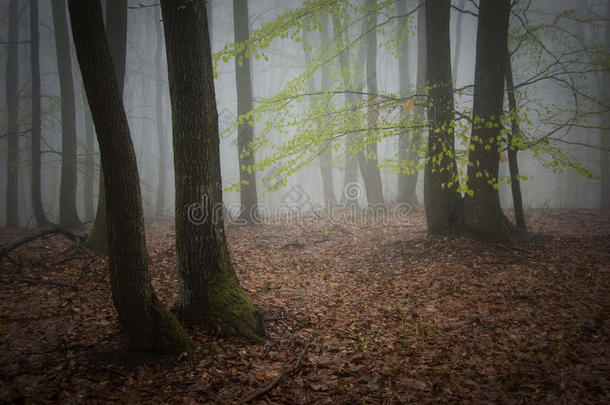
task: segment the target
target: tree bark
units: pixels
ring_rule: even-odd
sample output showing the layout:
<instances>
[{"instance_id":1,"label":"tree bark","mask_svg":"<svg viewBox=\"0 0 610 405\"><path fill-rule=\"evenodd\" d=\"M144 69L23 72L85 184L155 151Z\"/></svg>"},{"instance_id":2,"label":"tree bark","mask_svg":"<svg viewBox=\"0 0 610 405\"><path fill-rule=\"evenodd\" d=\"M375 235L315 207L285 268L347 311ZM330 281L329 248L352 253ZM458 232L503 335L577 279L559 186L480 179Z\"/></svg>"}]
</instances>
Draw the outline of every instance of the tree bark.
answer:
<instances>
[{"instance_id":1,"label":"tree bark","mask_svg":"<svg viewBox=\"0 0 610 405\"><path fill-rule=\"evenodd\" d=\"M341 199L350 210L357 206L357 200L354 195L347 192L348 187L356 182L358 167L358 161L352 152L355 142L355 135L349 132L346 136L346 148L345 157L346 155L344 182L344 187ZM350 50L347 49L339 54L339 61L341 70L345 72L349 70L350 64ZM354 105L359 101L360 97L354 93L347 93L345 100L346 106ZM340 23L339 16L333 14L333 26L336 37L339 32ZM339 35L342 46L346 46L347 38L347 30L343 28L343 33ZM362 66L364 62L364 52L360 50L357 57L357 66ZM344 77L344 86L345 90L354 90L350 82L349 77Z\"/></svg>"},{"instance_id":2,"label":"tree bark","mask_svg":"<svg viewBox=\"0 0 610 405\"><path fill-rule=\"evenodd\" d=\"M119 93L122 98L124 86L126 47L127 23L127 0L114 0L106 2L106 33L116 79L118 80ZM100 170L98 200L95 222L85 244L91 248L99 250L105 250L108 248L107 231L107 210L105 206L106 200L106 193L103 166Z\"/></svg>"},{"instance_id":3,"label":"tree bark","mask_svg":"<svg viewBox=\"0 0 610 405\"><path fill-rule=\"evenodd\" d=\"M429 83L428 102L428 118L429 124L428 147L425 167L424 194L426 217L429 234L448 236L454 235L456 222L458 217L459 197L457 193L458 181L455 157L453 124L454 116L453 85L451 71L450 38L449 32L450 20L450 0L428 0L426 4L425 19L426 24L427 78Z\"/></svg>"},{"instance_id":4,"label":"tree bark","mask_svg":"<svg viewBox=\"0 0 610 405\"><path fill-rule=\"evenodd\" d=\"M164 116L163 109L163 71L161 62L164 55L164 42L160 10L159 8L155 8L156 46L155 58L156 102L156 126L158 142L158 151L159 155L158 168L158 184L156 198L156 213L159 218L163 215L165 206L166 180L167 174L167 157Z\"/></svg>"},{"instance_id":5,"label":"tree bark","mask_svg":"<svg viewBox=\"0 0 610 405\"><path fill-rule=\"evenodd\" d=\"M384 202L380 171L378 166L377 145L377 141L371 141L366 145L365 150L360 153L358 157L362 176L364 181L368 205L371 207L384 207ZM376 73L377 55L377 40L376 29L370 29L366 35L367 56L366 57L366 75L367 91L370 104L367 109L367 120L368 128L373 132L377 125L378 110L375 105L377 90L377 77ZM377 0L366 0L366 8L370 10L375 10L377 5ZM377 13L373 12L368 22L370 24L376 24Z\"/></svg>"},{"instance_id":6,"label":"tree bark","mask_svg":"<svg viewBox=\"0 0 610 405\"><path fill-rule=\"evenodd\" d=\"M469 154L468 179L467 184L469 189L473 194L465 197L464 216L465 232L473 237L510 243L513 239L513 227L501 210L498 188L498 176L500 152L500 134L501 124L500 120L503 110L504 85L506 70L506 56L508 29L511 4L509 0L481 0L479 8L479 19L477 35L473 112L474 122L470 140L471 150Z\"/></svg>"},{"instance_id":7,"label":"tree bark","mask_svg":"<svg viewBox=\"0 0 610 405\"><path fill-rule=\"evenodd\" d=\"M408 166L405 170L404 167L398 175L398 202L403 203L407 203L414 207L417 203L417 198L415 193L417 182L418 172L415 167L417 163L417 145L413 142L415 134L410 130L406 129L404 133L399 134L398 139L398 158L402 165ZM408 35L403 41L401 45L401 54L399 58L399 83L400 91L406 96L410 90L409 49L409 39ZM398 15L403 16L407 14L407 1L397 0L396 4ZM401 109L401 120L406 123L412 116L412 112ZM404 24L407 25L407 20Z\"/></svg>"},{"instance_id":8,"label":"tree bark","mask_svg":"<svg viewBox=\"0 0 610 405\"><path fill-rule=\"evenodd\" d=\"M77 226L81 223L78 217L76 204L77 176L76 156L77 146L75 120L76 116L74 84L72 72L72 60L70 50L70 42L68 31L65 0L51 0L56 49L61 99L62 148L59 214L59 222L62 226L69 227Z\"/></svg>"},{"instance_id":9,"label":"tree bark","mask_svg":"<svg viewBox=\"0 0 610 405\"><path fill-rule=\"evenodd\" d=\"M148 271L141 196L135 155L122 99L104 30L101 7L99 2L84 2L80 0L69 0L69 5L74 41L85 87L95 126L99 144L107 194L109 257L110 277L114 304L117 310L120 325L128 346L132 350L154 350L166 353L193 353L193 345L173 315L160 305L152 287Z\"/></svg>"},{"instance_id":10,"label":"tree bark","mask_svg":"<svg viewBox=\"0 0 610 405\"><path fill-rule=\"evenodd\" d=\"M31 124L31 160L32 164L31 173L31 191L32 205L37 224L40 228L49 224L43 205L41 193L41 89L40 67L39 56L39 21L38 0L29 0L30 14L30 44L31 92L32 109Z\"/></svg>"},{"instance_id":11,"label":"tree bark","mask_svg":"<svg viewBox=\"0 0 610 405\"><path fill-rule=\"evenodd\" d=\"M240 200L243 210L239 217L249 222L253 220L257 202L257 195L256 178L254 170L255 154L251 146L253 139L253 128L248 119L238 124L238 154L240 181ZM240 118L253 109L252 96L251 67L251 59L246 57L245 50L235 57L235 68L237 96L237 113ZM243 42L249 39L248 5L246 0L233 0L234 32L234 42Z\"/></svg>"},{"instance_id":12,"label":"tree bark","mask_svg":"<svg viewBox=\"0 0 610 405\"><path fill-rule=\"evenodd\" d=\"M226 244L222 211L222 185L220 169L218 118L215 97L211 54L205 3L180 0L161 0L167 54L175 167L176 204L175 209L178 294L175 311L181 319L201 321L216 328L226 335L238 335L259 341L265 334L262 315L240 285L231 263Z\"/></svg>"},{"instance_id":13,"label":"tree bark","mask_svg":"<svg viewBox=\"0 0 610 405\"><path fill-rule=\"evenodd\" d=\"M95 218L93 191L96 171L95 168L95 133L91 113L89 109L85 90L83 89L82 93L83 103L84 126L85 146L85 158L84 181L83 188L85 212L85 217L87 221Z\"/></svg>"},{"instance_id":14,"label":"tree bark","mask_svg":"<svg viewBox=\"0 0 610 405\"><path fill-rule=\"evenodd\" d=\"M7 227L19 227L18 206L18 165L19 141L18 112L19 96L18 92L19 80L18 53L19 29L19 14L17 0L10 0L8 4L9 19L8 36L8 50L6 70L6 82L7 124L8 155L7 159L6 220Z\"/></svg>"},{"instance_id":15,"label":"tree bark","mask_svg":"<svg viewBox=\"0 0 610 405\"><path fill-rule=\"evenodd\" d=\"M601 198L600 205L602 210L610 210L610 112L606 112L602 117L602 132L600 156ZM602 99L606 105L610 104L610 71L606 69L602 74L602 80L601 91ZM606 52L610 52L610 1L608 1L606 7L605 47Z\"/></svg>"},{"instance_id":16,"label":"tree bark","mask_svg":"<svg viewBox=\"0 0 610 405\"><path fill-rule=\"evenodd\" d=\"M506 86L509 105L509 109L512 115L511 120L511 131L506 142L511 183L511 187L513 202L516 226L522 230L526 229L525 217L523 209L522 196L520 185L518 162L517 156L518 150L513 144L513 139L521 136L521 132L515 114L517 114L517 107L512 69L511 56L507 47L506 56Z\"/></svg>"},{"instance_id":17,"label":"tree bark","mask_svg":"<svg viewBox=\"0 0 610 405\"><path fill-rule=\"evenodd\" d=\"M335 202L334 183L332 161L332 141L324 141L319 147L318 151L319 153L320 165L323 189L324 201L325 206L330 206ZM321 40L323 44L329 44L329 24L328 15L322 15L322 27ZM321 88L324 90L330 88L330 74L328 64L322 67Z\"/></svg>"}]
</instances>

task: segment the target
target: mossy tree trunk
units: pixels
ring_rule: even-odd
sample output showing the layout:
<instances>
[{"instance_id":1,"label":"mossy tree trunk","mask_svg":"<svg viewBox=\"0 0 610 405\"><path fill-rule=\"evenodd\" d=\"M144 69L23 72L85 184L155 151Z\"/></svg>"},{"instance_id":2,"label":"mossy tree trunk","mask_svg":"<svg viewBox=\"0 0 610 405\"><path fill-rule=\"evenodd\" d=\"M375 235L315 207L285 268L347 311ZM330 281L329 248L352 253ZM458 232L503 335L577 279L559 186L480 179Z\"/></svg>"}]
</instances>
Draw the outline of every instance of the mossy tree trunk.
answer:
<instances>
[{"instance_id":1,"label":"mossy tree trunk","mask_svg":"<svg viewBox=\"0 0 610 405\"><path fill-rule=\"evenodd\" d=\"M8 50L6 70L6 84L5 89L6 93L7 115L7 135L8 141L6 207L6 223L7 227L19 227L18 208L18 155L19 147L18 106L19 100L18 85L19 72L18 61L19 13L17 0L10 0L8 4L9 21L8 34Z\"/></svg>"},{"instance_id":2,"label":"mossy tree trunk","mask_svg":"<svg viewBox=\"0 0 610 405\"><path fill-rule=\"evenodd\" d=\"M116 79L118 82L119 93L122 97L123 93L126 61L127 11L127 0L114 0L106 2L106 33ZM106 250L108 247L107 234L107 223L106 194L103 167L100 170L98 200L95 220L91 231L85 243L86 246L98 250Z\"/></svg>"},{"instance_id":3,"label":"mossy tree trunk","mask_svg":"<svg viewBox=\"0 0 610 405\"><path fill-rule=\"evenodd\" d=\"M425 167L424 190L425 209L428 228L428 232L433 235L454 235L458 213L459 197L457 192L458 182L455 156L453 123L454 117L453 85L451 71L450 42L449 30L450 20L450 0L427 0L425 13L427 67L428 93L428 108L427 112L429 124L428 145Z\"/></svg>"},{"instance_id":4,"label":"mossy tree trunk","mask_svg":"<svg viewBox=\"0 0 610 405\"><path fill-rule=\"evenodd\" d=\"M213 78L212 63L205 3L182 0L161 0L167 54L175 167L176 204L175 209L177 266L179 296L175 306L175 311L181 319L201 321L228 335L238 335L257 340L265 335L262 316L239 283L227 251L222 213L222 186L220 168L218 121Z\"/></svg>"},{"instance_id":5,"label":"mossy tree trunk","mask_svg":"<svg viewBox=\"0 0 610 405\"><path fill-rule=\"evenodd\" d=\"M602 122L600 159L601 195L600 208L604 210L610 210L610 112L605 112L602 117ZM610 105L610 71L607 69L602 72L601 99L606 105ZM610 0L606 5L605 51L610 53Z\"/></svg>"},{"instance_id":6,"label":"mossy tree trunk","mask_svg":"<svg viewBox=\"0 0 610 405\"><path fill-rule=\"evenodd\" d=\"M154 350L165 353L193 353L193 345L174 316L160 305L152 287L148 268L141 195L135 154L119 87L116 78L104 29L100 2L84 2L80 0L68 0L75 47L96 130L104 173L105 185L107 192L109 263L112 294L122 331L129 348L133 350Z\"/></svg>"},{"instance_id":7,"label":"mossy tree trunk","mask_svg":"<svg viewBox=\"0 0 610 405\"><path fill-rule=\"evenodd\" d=\"M498 175L501 146L500 132L502 127L500 120L503 112L504 85L506 69L506 56L508 29L511 4L509 0L481 0L479 8L479 18L477 36L473 111L474 123L470 139L471 149L469 155L468 177L467 186L474 194L465 197L464 206L464 231L470 236L503 242L510 242L513 238L513 227L501 210L498 188Z\"/></svg>"},{"instance_id":8,"label":"mossy tree trunk","mask_svg":"<svg viewBox=\"0 0 610 405\"><path fill-rule=\"evenodd\" d=\"M51 0L53 20L61 99L61 115L62 137L60 195L59 202L59 223L64 226L69 227L79 226L81 222L78 217L76 204L77 176L76 154L77 150L76 127L75 121L76 117L74 84L72 72L72 61L67 21L65 0Z\"/></svg>"},{"instance_id":9,"label":"mossy tree trunk","mask_svg":"<svg viewBox=\"0 0 610 405\"><path fill-rule=\"evenodd\" d=\"M238 143L237 141L240 182L240 200L243 210L240 215L241 219L251 222L255 214L257 199L256 177L254 172L255 154L251 146L254 137L252 124L245 120L238 125ZM244 51L235 57L235 72L237 96L237 113L239 117L246 114L253 109L251 71L251 61ZM249 39L249 17L247 0L233 0L234 32L234 42L243 42Z\"/></svg>"}]
</instances>

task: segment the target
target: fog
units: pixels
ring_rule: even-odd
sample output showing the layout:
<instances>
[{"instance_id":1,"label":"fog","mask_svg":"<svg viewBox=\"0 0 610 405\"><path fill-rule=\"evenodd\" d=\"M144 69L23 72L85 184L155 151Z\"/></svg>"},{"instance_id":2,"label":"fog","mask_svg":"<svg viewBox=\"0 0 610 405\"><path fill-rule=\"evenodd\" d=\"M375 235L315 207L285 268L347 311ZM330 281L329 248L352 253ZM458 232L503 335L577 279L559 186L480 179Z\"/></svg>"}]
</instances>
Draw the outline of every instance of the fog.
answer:
<instances>
[{"instance_id":1,"label":"fog","mask_svg":"<svg viewBox=\"0 0 610 405\"><path fill-rule=\"evenodd\" d=\"M585 66L595 60L594 48L602 44L607 23L604 19L606 3L601 1L578 2L579 10L573 10L574 1L536 0L528 4L527 11L515 11L511 21L511 48L516 50L525 15L530 26L545 24L562 30L539 32L540 40L549 52L531 50L524 44L514 55L513 68L523 114L531 121L522 123L522 130L534 136L553 136L564 152L571 155L596 177L590 178L568 167L546 167L549 158L528 149L519 153L520 174L528 179L521 182L525 208L599 208L600 201L600 169L600 126L599 113L601 73ZM173 160L171 152L171 120L165 56L156 61L157 25L155 6L143 7L139 1L129 1L128 28L124 101L137 158L146 217L173 218ZM42 197L44 209L52 223L58 221L61 159L61 100L50 2L40 2L40 55L42 106ZM35 227L30 192L30 129L31 94L28 3L19 0L19 58L19 100L18 207L19 224L28 227ZM237 142L237 100L234 61L218 62L215 84L221 141L221 164L225 206L234 206L239 203L239 191L232 187L240 182ZM266 99L275 95L306 70L306 56L303 44L290 38L277 38L264 51L267 58L252 58L251 73L255 109ZM75 88L77 141L77 209L81 221L93 221L95 212L85 195L84 183L93 182L93 208L98 194L99 154L95 141L93 150L88 150L86 123L88 109L73 48L72 65ZM283 185L276 190L269 189L277 170L289 161L288 156L257 171L258 201L273 207L286 200L297 185L312 207L325 205L318 158L288 175L282 175ZM461 19L460 49L454 88L465 88L455 98L457 110L467 115L472 109L472 86L474 79L477 22L473 2L466 2ZM7 148L6 89L8 2L3 0L0 6L0 72L0 108L2 112L0 124L0 224L6 224ZM387 24L378 29L377 84L379 94L400 94L398 58L391 42L397 37L395 25ZM308 101L287 105L285 111L276 113L264 112L254 124L254 137L264 133L268 144L255 149L256 162L273 157L274 146L287 142L298 133L298 126L264 132L279 114L291 114L304 120L308 112ZM213 52L218 52L234 41L232 1L211 0L211 31ZM249 0L250 33L288 11L302 6L303 1ZM156 63L160 63L162 70L163 143L167 154L164 167L160 167L160 150L156 124ZM538 80L543 62L558 56L568 71L585 71L558 79ZM415 13L408 18L409 66L412 87L416 83L417 60L416 18ZM378 142L378 162L397 161L398 137L383 135ZM382 167L383 197L388 203L397 200L397 172L388 167ZM344 158L338 152L333 158L334 192L339 200L343 192L345 172ZM156 207L160 170L165 171L167 181L161 210ZM500 194L503 207L512 208L510 184L500 180ZM456 57L458 10L452 9L452 58ZM320 48L321 32L314 30L307 35L314 55ZM418 201L423 204L423 170L417 182ZM509 177L508 163L500 161L500 176ZM319 69L313 76L315 88L321 89L321 73ZM350 39L356 38L359 26L352 26L347 32ZM575 110L588 119L570 122ZM344 138L336 137L337 150L345 150ZM408 9L413 10L418 2L408 1ZM345 96L337 95L334 99L339 104ZM394 7L383 12L397 15ZM364 206L367 199L361 195L359 203ZM457 148L465 148L458 138ZM385 14L377 20L385 21ZM530 81L526 87L518 85Z\"/></svg>"}]
</instances>

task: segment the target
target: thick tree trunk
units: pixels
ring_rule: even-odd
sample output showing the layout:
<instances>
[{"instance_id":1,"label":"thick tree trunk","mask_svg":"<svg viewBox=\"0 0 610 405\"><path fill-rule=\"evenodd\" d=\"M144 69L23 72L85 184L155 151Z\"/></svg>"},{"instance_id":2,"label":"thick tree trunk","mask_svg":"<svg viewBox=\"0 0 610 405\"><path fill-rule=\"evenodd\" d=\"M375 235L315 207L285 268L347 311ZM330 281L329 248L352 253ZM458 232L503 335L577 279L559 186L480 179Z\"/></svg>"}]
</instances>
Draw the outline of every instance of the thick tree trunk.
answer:
<instances>
[{"instance_id":1,"label":"thick tree trunk","mask_svg":"<svg viewBox=\"0 0 610 405\"><path fill-rule=\"evenodd\" d=\"M398 158L402 165L407 165L398 175L398 202L407 203L414 207L417 203L417 198L415 193L418 174L416 167L417 152L416 145L412 142L414 134L409 129L398 135ZM401 54L399 58L399 84L400 90L405 96L410 91L409 48L409 38L406 36L401 45ZM408 11L406 1L398 0L396 2L398 15L405 16ZM412 116L412 112L401 109L401 120L407 122Z\"/></svg>"},{"instance_id":2,"label":"thick tree trunk","mask_svg":"<svg viewBox=\"0 0 610 405\"><path fill-rule=\"evenodd\" d=\"M509 110L513 115L511 119L511 131L506 142L511 183L511 187L516 225L522 230L526 230L525 217L523 207L521 190L520 186L518 162L517 156L518 150L513 144L513 139L520 137L521 134L518 122L516 118L517 108L510 51L506 50L506 86L509 105Z\"/></svg>"},{"instance_id":3,"label":"thick tree trunk","mask_svg":"<svg viewBox=\"0 0 610 405\"><path fill-rule=\"evenodd\" d=\"M453 235L458 216L459 198L457 191L458 183L454 144L454 135L452 123L454 118L453 86L451 72L450 41L449 31L450 21L450 0L428 0L426 4L425 19L426 23L427 77L429 84L428 109L429 130L424 183L424 194L426 217L429 233L433 235Z\"/></svg>"},{"instance_id":4,"label":"thick tree trunk","mask_svg":"<svg viewBox=\"0 0 610 405\"><path fill-rule=\"evenodd\" d=\"M158 167L158 184L156 196L156 205L155 209L158 217L163 216L165 205L166 182L167 172L167 157L164 116L163 109L163 71L161 62L163 58L164 48L164 42L160 12L159 8L155 8L156 46L155 58L156 102L156 125L158 144L158 152L159 156Z\"/></svg>"},{"instance_id":5,"label":"thick tree trunk","mask_svg":"<svg viewBox=\"0 0 610 405\"><path fill-rule=\"evenodd\" d=\"M31 191L32 205L34 213L38 226L42 227L49 224L46 214L43 207L41 192L41 89L40 67L39 60L39 23L38 0L29 0L30 14L30 30L31 52L30 56L31 78L32 119L31 120L31 160L32 164L31 173Z\"/></svg>"},{"instance_id":6,"label":"thick tree trunk","mask_svg":"<svg viewBox=\"0 0 610 405\"><path fill-rule=\"evenodd\" d=\"M69 0L69 5L74 41L99 143L107 193L109 261L111 284L114 304L117 310L120 325L129 348L133 350L155 350L166 353L193 353L193 345L173 315L160 305L152 287L147 267L147 258L141 197L135 154L120 91L114 70L104 30L100 3Z\"/></svg>"},{"instance_id":7,"label":"thick tree trunk","mask_svg":"<svg viewBox=\"0 0 610 405\"><path fill-rule=\"evenodd\" d=\"M18 107L19 100L18 87L19 74L18 61L19 20L19 14L17 0L10 0L8 4L9 15L8 40L8 49L6 73L6 79L7 127L8 153L7 163L6 216L6 221L7 227L19 227L18 208L18 154L19 148Z\"/></svg>"},{"instance_id":8,"label":"thick tree trunk","mask_svg":"<svg viewBox=\"0 0 610 405\"><path fill-rule=\"evenodd\" d=\"M513 240L513 227L501 210L498 188L498 177L500 150L499 136L501 128L500 118L503 111L504 85L506 70L506 55L508 28L511 4L509 0L480 0L475 69L475 83L473 109L474 122L470 143L472 149L469 154L468 179L467 186L473 194L465 197L464 212L464 224L466 233L473 237L508 242Z\"/></svg>"},{"instance_id":9,"label":"thick tree trunk","mask_svg":"<svg viewBox=\"0 0 610 405\"><path fill-rule=\"evenodd\" d=\"M115 75L118 82L119 93L122 97L124 85L125 69L127 22L127 0L114 0L106 2L106 32ZM107 234L107 210L105 206L106 200L106 193L103 169L103 166L100 170L98 200L95 222L91 231L85 243L88 247L99 250L106 250L108 247Z\"/></svg>"},{"instance_id":10,"label":"thick tree trunk","mask_svg":"<svg viewBox=\"0 0 610 405\"><path fill-rule=\"evenodd\" d=\"M606 112L602 117L602 134L600 156L601 197L600 205L602 210L610 210L610 112ZM606 70L602 74L602 80L601 93L602 99L606 105L610 104L610 71ZM610 1L608 1L606 7L605 47L607 52L610 52Z\"/></svg>"},{"instance_id":11,"label":"thick tree trunk","mask_svg":"<svg viewBox=\"0 0 610 405\"><path fill-rule=\"evenodd\" d=\"M382 185L380 171L378 166L377 145L377 141L372 141L366 145L365 151L359 154L359 163L366 190L367 202L370 207L384 207L384 202ZM366 61L366 71L367 91L369 99L369 106L367 110L367 121L368 127L372 130L377 127L378 109L375 104L377 91L377 77L376 73L377 55L377 40L376 29L370 29L366 35L367 52ZM367 9L374 10L377 5L377 0L366 0ZM376 24L377 13L372 13L371 19L368 24Z\"/></svg>"},{"instance_id":12,"label":"thick tree trunk","mask_svg":"<svg viewBox=\"0 0 610 405\"><path fill-rule=\"evenodd\" d=\"M250 222L255 214L257 199L256 177L254 170L255 154L251 146L253 139L253 128L248 120L244 120L238 127L238 154L240 181L240 200L242 208L241 218ZM244 51L235 57L237 100L237 115L241 116L251 111L253 106L252 101L251 62L246 56ZM247 0L233 0L234 28L234 37L236 43L246 41L249 37L248 7Z\"/></svg>"},{"instance_id":13,"label":"thick tree trunk","mask_svg":"<svg viewBox=\"0 0 610 405\"><path fill-rule=\"evenodd\" d=\"M77 148L75 120L76 116L74 87L70 47L65 0L51 0L56 49L61 99L62 148L59 214L59 222L62 226L69 227L77 226L81 223L78 217L76 204L77 176L76 156Z\"/></svg>"},{"instance_id":14,"label":"thick tree trunk","mask_svg":"<svg viewBox=\"0 0 610 405\"><path fill-rule=\"evenodd\" d=\"M184 0L161 0L167 54L175 165L176 204L175 209L178 294L175 310L181 319L202 321L229 335L239 335L258 340L265 334L262 316L239 283L230 260L226 244L222 211L222 184L220 170L219 137L211 55L205 2L188 2Z\"/></svg>"}]
</instances>

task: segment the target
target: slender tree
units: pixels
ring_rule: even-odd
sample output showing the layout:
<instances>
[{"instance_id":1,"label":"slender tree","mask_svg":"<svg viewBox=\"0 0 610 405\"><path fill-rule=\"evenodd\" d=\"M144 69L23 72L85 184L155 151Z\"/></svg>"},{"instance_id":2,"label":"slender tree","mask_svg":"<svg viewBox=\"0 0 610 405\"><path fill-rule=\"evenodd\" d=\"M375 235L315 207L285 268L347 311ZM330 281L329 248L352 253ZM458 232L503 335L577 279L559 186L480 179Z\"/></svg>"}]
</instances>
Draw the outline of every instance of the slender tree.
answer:
<instances>
[{"instance_id":1,"label":"slender tree","mask_svg":"<svg viewBox=\"0 0 610 405\"><path fill-rule=\"evenodd\" d=\"M108 216L109 266L113 299L118 315L121 328L129 348L133 350L155 350L166 353L193 353L192 343L172 314L161 306L153 290L148 270L142 206L136 159L120 91L104 30L101 7L99 2L84 2L80 0L68 0L74 40L78 59L94 121L100 150L105 182Z\"/></svg>"},{"instance_id":2,"label":"slender tree","mask_svg":"<svg viewBox=\"0 0 610 405\"><path fill-rule=\"evenodd\" d=\"M8 4L9 23L8 24L8 50L6 70L6 84L5 88L6 92L7 112L7 133L8 143L6 205L6 223L8 227L15 227L19 226L18 210L18 155L19 147L18 106L19 101L18 84L19 77L18 58L19 24L19 14L17 0L10 0Z\"/></svg>"},{"instance_id":3,"label":"slender tree","mask_svg":"<svg viewBox=\"0 0 610 405\"><path fill-rule=\"evenodd\" d=\"M319 147L319 157L325 206L333 204L335 200L334 185L331 142L325 140ZM330 29L329 24L329 16L325 13L322 17L322 25L321 40L323 44L328 44L330 35L329 34ZM328 62L322 69L321 78L321 88L325 90L330 88L330 70Z\"/></svg>"},{"instance_id":4,"label":"slender tree","mask_svg":"<svg viewBox=\"0 0 610 405\"><path fill-rule=\"evenodd\" d=\"M89 108L85 91L83 87L82 95L83 101L83 110L84 129L85 145L84 149L85 153L85 164L83 184L83 190L85 213L85 217L87 221L95 218L93 190L96 170L95 169L95 134L93 122Z\"/></svg>"},{"instance_id":5,"label":"slender tree","mask_svg":"<svg viewBox=\"0 0 610 405\"><path fill-rule=\"evenodd\" d=\"M222 186L220 170L219 136L211 53L205 2L182 0L161 0L167 55L172 119L173 145L175 160L175 174L176 198L175 205L176 247L178 282L178 300L174 309L180 318L201 321L217 328L224 334L245 336L257 340L265 335L262 315L240 285L231 263L226 244L222 211Z\"/></svg>"},{"instance_id":6,"label":"slender tree","mask_svg":"<svg viewBox=\"0 0 610 405\"><path fill-rule=\"evenodd\" d=\"M601 197L600 205L602 210L610 210L610 112L606 112L602 117L602 138L600 154ZM601 97L606 105L610 105L610 69L606 68L602 73ZM606 8L605 47L606 55L610 55L610 1L607 1Z\"/></svg>"},{"instance_id":7,"label":"slender tree","mask_svg":"<svg viewBox=\"0 0 610 405\"><path fill-rule=\"evenodd\" d=\"M364 151L361 151L358 155L358 160L365 186L367 201L370 206L383 206L384 202L380 171L378 166L377 153L377 142L374 141L367 144ZM369 99L369 106L367 109L367 122L369 129L373 130L376 126L378 114L378 110L375 105L375 94L377 94L377 75L376 71L377 59L377 37L376 30L368 28L366 35L366 44L367 48L366 63L366 77L367 91ZM377 0L366 0L366 6L370 15L368 19L370 24L376 24L377 12L376 14Z\"/></svg>"},{"instance_id":8,"label":"slender tree","mask_svg":"<svg viewBox=\"0 0 610 405\"><path fill-rule=\"evenodd\" d=\"M466 0L460 0L458 6L459 10L457 12L455 31L455 51L453 57L453 64L452 75L453 78L457 83L458 75L459 62L461 54L462 32L462 24L463 14L462 10L465 10Z\"/></svg>"},{"instance_id":9,"label":"slender tree","mask_svg":"<svg viewBox=\"0 0 610 405\"><path fill-rule=\"evenodd\" d=\"M240 200L243 210L240 217L251 222L257 202L256 176L254 170L255 155L251 145L253 138L253 127L247 119L238 124L238 154L240 181ZM235 57L235 68L237 96L237 109L238 117L247 114L252 108L251 60L246 55L245 49ZM234 42L245 42L249 37L248 5L246 0L233 0L234 32Z\"/></svg>"},{"instance_id":10,"label":"slender tree","mask_svg":"<svg viewBox=\"0 0 610 405\"><path fill-rule=\"evenodd\" d=\"M38 226L44 226L49 224L46 214L43 207L41 192L41 90L40 75L39 52L39 23L38 0L29 0L30 14L30 45L31 89L32 112L31 126L31 160L32 164L31 173L31 191L32 205L34 213Z\"/></svg>"},{"instance_id":11,"label":"slender tree","mask_svg":"<svg viewBox=\"0 0 610 405\"><path fill-rule=\"evenodd\" d=\"M113 0L106 2L106 32L115 74L118 81L119 92L122 96L124 87L127 26L127 0ZM100 250L106 250L108 246L107 234L107 222L106 195L103 166L100 171L98 201L95 221L90 233L85 243L88 247Z\"/></svg>"},{"instance_id":12,"label":"slender tree","mask_svg":"<svg viewBox=\"0 0 610 405\"><path fill-rule=\"evenodd\" d=\"M398 158L401 164L408 164L408 172L403 170L398 176L398 201L409 204L413 206L417 204L417 198L415 192L418 177L418 173L414 166L415 166L417 155L416 145L410 141L414 135L411 131L407 131L398 135ZM399 59L399 84L400 90L404 95L409 91L411 86L409 64L409 37L407 36L402 40ZM403 16L407 16L407 1L397 0L396 4L398 15ZM404 109L401 112L401 120L406 121L411 117L411 112ZM407 24L406 17L405 18L405 27Z\"/></svg>"},{"instance_id":13,"label":"slender tree","mask_svg":"<svg viewBox=\"0 0 610 405\"><path fill-rule=\"evenodd\" d=\"M79 225L81 221L78 217L76 203L77 177L76 155L77 149L75 120L76 116L74 85L72 71L72 61L67 21L65 0L51 0L59 78L61 102L62 148L59 215L59 223L64 226L71 227Z\"/></svg>"},{"instance_id":14,"label":"slender tree","mask_svg":"<svg viewBox=\"0 0 610 405\"><path fill-rule=\"evenodd\" d=\"M511 55L507 47L506 56L506 87L511 117L511 131L506 141L511 184L511 188L516 226L523 230L526 230L525 217L523 207L519 176L519 172L517 155L518 149L513 143L513 139L518 139L521 135L519 124L516 117L517 109L515 89L512 70Z\"/></svg>"},{"instance_id":15,"label":"slender tree","mask_svg":"<svg viewBox=\"0 0 610 405\"><path fill-rule=\"evenodd\" d=\"M471 148L469 155L468 176L467 186L474 194L465 197L464 212L465 231L474 237L509 242L513 240L513 228L501 209L498 190L498 176L500 152L500 131L502 126L500 120L503 110L504 86L506 70L506 56L508 29L511 4L510 0L481 0L479 7L479 18L477 34L474 99L473 104L473 125L470 142Z\"/></svg>"},{"instance_id":16,"label":"slender tree","mask_svg":"<svg viewBox=\"0 0 610 405\"><path fill-rule=\"evenodd\" d=\"M163 77L162 60L164 56L164 42L160 10L157 6L154 14L155 18L156 38L155 65L155 78L156 84L155 95L156 99L155 103L156 109L156 126L158 142L158 152L159 156L158 167L158 184L156 198L156 210L157 216L162 216L165 208L166 179L167 175L167 157L164 115L163 112L163 88L164 82Z\"/></svg>"},{"instance_id":17,"label":"slender tree","mask_svg":"<svg viewBox=\"0 0 610 405\"><path fill-rule=\"evenodd\" d=\"M425 210L429 234L437 235L454 235L456 222L458 217L457 171L455 157L453 123L454 113L453 88L451 72L450 39L449 33L451 0L427 0L425 13L427 69L427 79L429 83L428 108L427 112L429 124L428 147L425 166L424 189Z\"/></svg>"}]
</instances>

